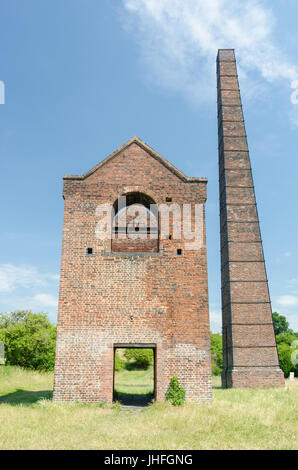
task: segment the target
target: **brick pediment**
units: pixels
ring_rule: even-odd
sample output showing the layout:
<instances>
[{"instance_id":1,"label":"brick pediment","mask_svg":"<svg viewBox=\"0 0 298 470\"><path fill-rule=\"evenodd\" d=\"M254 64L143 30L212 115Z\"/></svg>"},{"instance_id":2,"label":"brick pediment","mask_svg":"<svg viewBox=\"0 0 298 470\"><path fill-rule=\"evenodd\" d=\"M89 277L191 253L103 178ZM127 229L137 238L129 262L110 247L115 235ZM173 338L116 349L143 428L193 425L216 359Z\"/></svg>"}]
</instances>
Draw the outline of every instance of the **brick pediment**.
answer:
<instances>
[{"instance_id":1,"label":"brick pediment","mask_svg":"<svg viewBox=\"0 0 298 470\"><path fill-rule=\"evenodd\" d=\"M145 173L146 169L144 166L144 160L152 159L152 163L159 164L160 168L162 168L165 175L170 173L173 176L184 182L207 182L207 178L193 177L188 177L183 172L178 169L165 158L158 153L143 141L137 137L134 137L127 142L87 172L82 175L65 175L63 180L84 180L95 175L99 175L104 174L107 166L110 167L114 165L116 168L119 161L125 159L125 168L129 168L130 165L133 169L140 166Z\"/></svg>"}]
</instances>

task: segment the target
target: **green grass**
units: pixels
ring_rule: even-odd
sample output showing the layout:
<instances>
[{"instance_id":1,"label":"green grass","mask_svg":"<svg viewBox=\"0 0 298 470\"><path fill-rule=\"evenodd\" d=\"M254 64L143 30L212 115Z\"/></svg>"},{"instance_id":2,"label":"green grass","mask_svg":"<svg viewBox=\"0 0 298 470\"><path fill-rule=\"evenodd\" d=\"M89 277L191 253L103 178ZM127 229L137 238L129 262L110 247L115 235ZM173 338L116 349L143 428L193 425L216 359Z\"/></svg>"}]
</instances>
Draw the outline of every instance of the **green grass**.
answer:
<instances>
[{"instance_id":1,"label":"green grass","mask_svg":"<svg viewBox=\"0 0 298 470\"><path fill-rule=\"evenodd\" d=\"M128 370L125 369L115 373L115 392L114 397L121 403L128 405L145 405L150 403L153 399L154 385L154 378L153 365L146 370L140 370L136 369Z\"/></svg>"},{"instance_id":2,"label":"green grass","mask_svg":"<svg viewBox=\"0 0 298 470\"><path fill-rule=\"evenodd\" d=\"M294 384L287 381L286 388L274 389L233 389L223 390L219 388L219 382L216 378L213 403L208 405L187 404L182 407L173 407L167 403L158 403L150 406L137 413L121 409L117 406L103 406L75 404L58 404L50 400L53 378L51 373L44 374L1 366L0 374L0 449L7 449L239 449L298 449L298 410L298 380ZM118 384L125 385L126 378L120 374Z\"/></svg>"},{"instance_id":3,"label":"green grass","mask_svg":"<svg viewBox=\"0 0 298 470\"><path fill-rule=\"evenodd\" d=\"M42 372L25 370L21 368L13 366L0 366L0 403L8 403L11 405L30 405L42 399L52 399L53 379L53 373L49 372L40 373Z\"/></svg>"}]
</instances>

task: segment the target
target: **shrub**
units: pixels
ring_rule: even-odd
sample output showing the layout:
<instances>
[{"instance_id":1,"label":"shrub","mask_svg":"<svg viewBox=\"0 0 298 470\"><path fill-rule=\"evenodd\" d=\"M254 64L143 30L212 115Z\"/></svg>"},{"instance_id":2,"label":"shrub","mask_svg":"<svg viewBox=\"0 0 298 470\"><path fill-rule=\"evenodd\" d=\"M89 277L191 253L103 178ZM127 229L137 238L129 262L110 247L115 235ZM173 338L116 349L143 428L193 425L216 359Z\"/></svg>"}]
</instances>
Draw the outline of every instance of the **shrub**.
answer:
<instances>
[{"instance_id":1,"label":"shrub","mask_svg":"<svg viewBox=\"0 0 298 470\"><path fill-rule=\"evenodd\" d=\"M141 369L147 369L153 362L153 358L154 358L152 349L140 348L129 348L125 350L124 355L127 360L127 361L131 361L134 367Z\"/></svg>"},{"instance_id":2,"label":"shrub","mask_svg":"<svg viewBox=\"0 0 298 470\"><path fill-rule=\"evenodd\" d=\"M42 370L53 370L54 366L55 357L56 327L49 322L47 315L42 313L36 314L30 311L18 311L5 314L0 314L0 340L3 341L5 350L6 364L20 366L26 368Z\"/></svg>"},{"instance_id":3,"label":"shrub","mask_svg":"<svg viewBox=\"0 0 298 470\"><path fill-rule=\"evenodd\" d=\"M178 378L174 376L171 380L170 383L169 387L165 395L166 399L173 405L176 406L180 406L184 404L185 402L185 392L184 388L180 385L179 380Z\"/></svg>"}]
</instances>

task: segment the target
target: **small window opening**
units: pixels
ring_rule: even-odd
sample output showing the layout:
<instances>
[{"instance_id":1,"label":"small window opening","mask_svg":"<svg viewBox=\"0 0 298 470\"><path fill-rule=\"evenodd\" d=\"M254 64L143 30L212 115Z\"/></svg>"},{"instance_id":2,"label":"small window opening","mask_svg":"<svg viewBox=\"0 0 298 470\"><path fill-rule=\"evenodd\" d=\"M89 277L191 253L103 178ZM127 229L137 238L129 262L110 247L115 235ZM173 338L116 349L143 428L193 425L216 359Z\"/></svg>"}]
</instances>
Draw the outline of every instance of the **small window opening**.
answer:
<instances>
[{"instance_id":1,"label":"small window opening","mask_svg":"<svg viewBox=\"0 0 298 470\"><path fill-rule=\"evenodd\" d=\"M170 197L166 197L166 202L172 202L172 198Z\"/></svg>"},{"instance_id":2,"label":"small window opening","mask_svg":"<svg viewBox=\"0 0 298 470\"><path fill-rule=\"evenodd\" d=\"M179 247L176 251L177 256L182 256L183 252L184 251L180 248Z\"/></svg>"},{"instance_id":3,"label":"small window opening","mask_svg":"<svg viewBox=\"0 0 298 470\"><path fill-rule=\"evenodd\" d=\"M92 255L93 253L93 248L91 247L87 247L86 252L87 255Z\"/></svg>"}]
</instances>

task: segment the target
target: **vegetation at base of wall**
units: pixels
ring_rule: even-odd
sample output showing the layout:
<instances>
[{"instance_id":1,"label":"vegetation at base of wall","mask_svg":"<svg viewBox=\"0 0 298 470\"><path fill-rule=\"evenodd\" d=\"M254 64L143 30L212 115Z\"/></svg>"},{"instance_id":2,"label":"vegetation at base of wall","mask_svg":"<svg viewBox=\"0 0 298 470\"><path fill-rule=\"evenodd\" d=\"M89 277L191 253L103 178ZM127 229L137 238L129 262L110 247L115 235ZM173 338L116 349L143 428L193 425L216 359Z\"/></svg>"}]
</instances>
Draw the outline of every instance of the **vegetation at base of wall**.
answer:
<instances>
[{"instance_id":1,"label":"vegetation at base of wall","mask_svg":"<svg viewBox=\"0 0 298 470\"><path fill-rule=\"evenodd\" d=\"M168 390L165 394L166 400L170 402L172 405L177 406L182 406L185 402L185 392L184 388L180 385L179 380L176 376L175 376L171 378Z\"/></svg>"},{"instance_id":2,"label":"vegetation at base of wall","mask_svg":"<svg viewBox=\"0 0 298 470\"><path fill-rule=\"evenodd\" d=\"M0 341L4 342L5 360L7 365L16 365L25 368L40 370L53 370L55 359L56 327L49 322L47 314L41 313L37 314L26 310L7 313L0 313Z\"/></svg>"}]
</instances>

